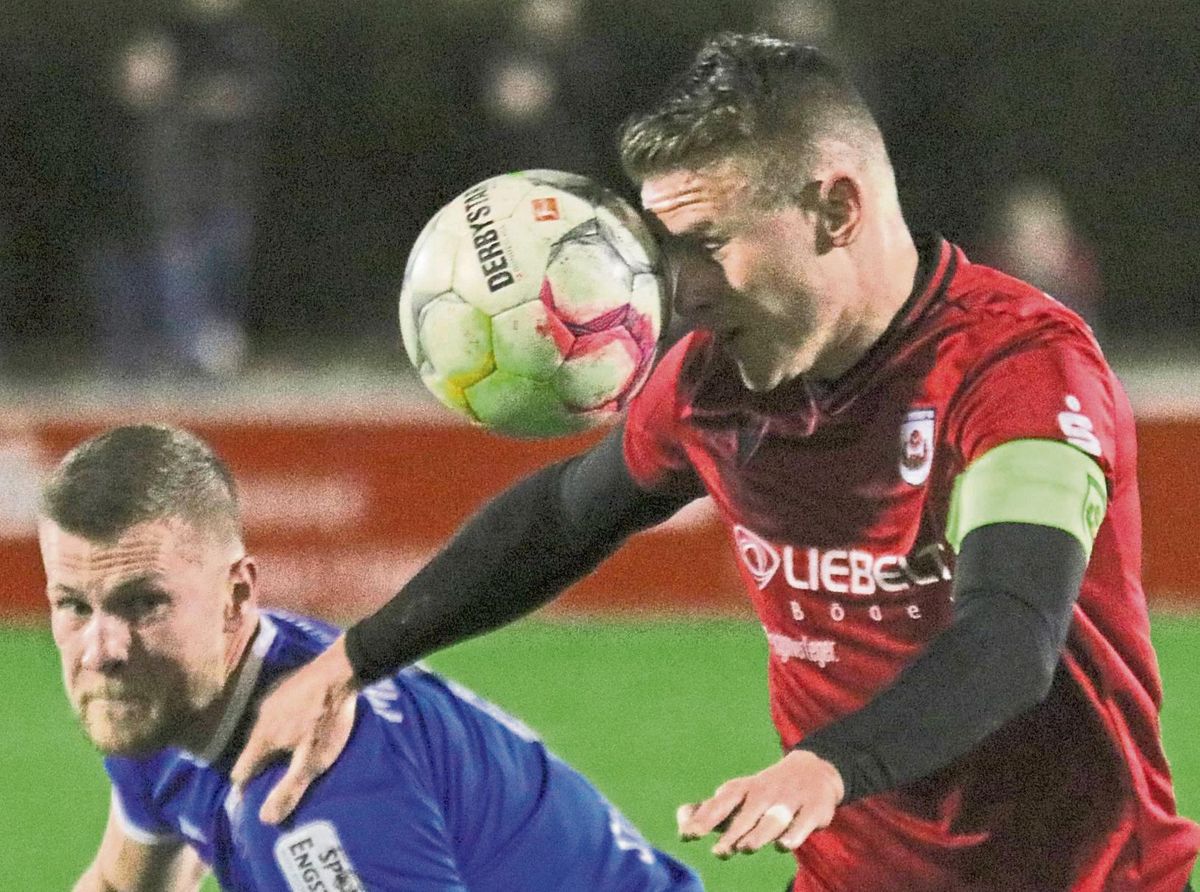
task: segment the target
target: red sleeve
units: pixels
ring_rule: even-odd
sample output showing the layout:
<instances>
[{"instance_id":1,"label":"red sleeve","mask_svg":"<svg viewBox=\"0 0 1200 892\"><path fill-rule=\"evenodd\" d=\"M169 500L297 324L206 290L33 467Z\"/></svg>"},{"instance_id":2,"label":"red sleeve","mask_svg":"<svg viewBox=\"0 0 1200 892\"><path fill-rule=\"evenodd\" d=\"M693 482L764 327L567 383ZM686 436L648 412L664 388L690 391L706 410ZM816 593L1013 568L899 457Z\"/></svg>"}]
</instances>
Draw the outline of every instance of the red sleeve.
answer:
<instances>
[{"instance_id":1,"label":"red sleeve","mask_svg":"<svg viewBox=\"0 0 1200 892\"><path fill-rule=\"evenodd\" d=\"M1060 322L1048 324L1020 341L998 348L979 365L979 370L964 381L964 386L951 405L947 430L951 441L957 445L965 466L998 444L1022 438L1054 439L1069 443L1094 457L1112 484L1119 436L1114 376L1094 341L1082 331Z\"/></svg>"},{"instance_id":2,"label":"red sleeve","mask_svg":"<svg viewBox=\"0 0 1200 892\"><path fill-rule=\"evenodd\" d=\"M672 486L682 477L691 477L694 473L684 447L683 426L681 422L680 376L693 336L686 336L674 345L658 363L642 389L630 403L625 421L623 449L626 464L634 480L644 489L660 489Z\"/></svg>"}]
</instances>

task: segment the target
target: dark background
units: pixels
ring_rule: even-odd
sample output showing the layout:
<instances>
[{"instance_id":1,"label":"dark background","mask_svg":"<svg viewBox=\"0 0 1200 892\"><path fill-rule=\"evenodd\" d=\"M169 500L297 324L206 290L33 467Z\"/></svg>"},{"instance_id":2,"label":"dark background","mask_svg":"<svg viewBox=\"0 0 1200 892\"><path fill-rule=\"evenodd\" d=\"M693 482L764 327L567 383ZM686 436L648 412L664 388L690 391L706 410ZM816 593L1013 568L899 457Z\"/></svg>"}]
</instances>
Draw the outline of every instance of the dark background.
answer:
<instances>
[{"instance_id":1,"label":"dark background","mask_svg":"<svg viewBox=\"0 0 1200 892\"><path fill-rule=\"evenodd\" d=\"M379 357L396 352L395 296L408 248L425 220L453 195L486 176L516 168L557 167L589 174L633 197L617 166L613 135L624 116L651 103L709 33L721 29L750 29L767 22L768 5L750 0L586 2L569 38L559 43L520 31L521 4L470 0L364 0L336 3L302 0L251 0L240 10L256 38L269 99L254 175L254 233L242 310L252 361L295 354ZM1200 199L1196 185L1200 122L1200 27L1196 2L1130 3L1119 0L961 2L838 0L823 11L836 17L827 45L851 67L879 116L893 154L907 216L914 229L936 228L973 252L988 252L990 215L1007 188L1030 175L1059 188L1097 277L1095 321L1109 352L1186 353L1200 334ZM0 49L0 372L42 375L97 362L94 333L105 308L89 272L105 239L136 239L150 226L136 148L137 116L113 94L113 71L122 48L139 33L172 21L175 6L153 0L22 0L5 4ZM487 98L499 64L515 55L533 57L557 78L550 109L523 125L496 111Z\"/></svg>"}]
</instances>

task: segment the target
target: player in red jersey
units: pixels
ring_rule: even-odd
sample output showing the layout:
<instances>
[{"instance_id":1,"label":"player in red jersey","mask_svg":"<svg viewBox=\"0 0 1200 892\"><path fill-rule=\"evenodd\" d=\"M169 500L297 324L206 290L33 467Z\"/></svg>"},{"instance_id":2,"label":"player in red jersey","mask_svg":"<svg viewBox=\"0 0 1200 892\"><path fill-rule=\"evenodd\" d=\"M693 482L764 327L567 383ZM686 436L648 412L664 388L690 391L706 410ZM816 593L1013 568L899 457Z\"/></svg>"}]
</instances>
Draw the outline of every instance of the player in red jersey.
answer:
<instances>
[{"instance_id":1,"label":"player in red jersey","mask_svg":"<svg viewBox=\"0 0 1200 892\"><path fill-rule=\"evenodd\" d=\"M1139 578L1140 530L1132 414L1091 333L1076 317L1034 288L969 260L938 236L914 240L904 222L882 136L862 100L831 62L813 49L766 38L726 35L709 42L683 80L656 110L626 124L622 159L684 266L675 302L696 329L665 355L619 429L588 453L539 472L496 498L382 610L353 627L329 652L282 686L266 707L235 775L246 776L275 748L296 748L290 771L264 809L276 819L291 807L307 781L336 755L321 729L348 692L399 664L525 614L590 569L627 537L707 492L727 524L746 587L767 635L772 713L787 755L754 776L731 779L706 800L680 808L680 833L695 838L716 831L718 856L775 844L797 853L796 890L1182 890L1200 845L1200 828L1177 815L1157 720L1161 693Z\"/></svg>"}]
</instances>

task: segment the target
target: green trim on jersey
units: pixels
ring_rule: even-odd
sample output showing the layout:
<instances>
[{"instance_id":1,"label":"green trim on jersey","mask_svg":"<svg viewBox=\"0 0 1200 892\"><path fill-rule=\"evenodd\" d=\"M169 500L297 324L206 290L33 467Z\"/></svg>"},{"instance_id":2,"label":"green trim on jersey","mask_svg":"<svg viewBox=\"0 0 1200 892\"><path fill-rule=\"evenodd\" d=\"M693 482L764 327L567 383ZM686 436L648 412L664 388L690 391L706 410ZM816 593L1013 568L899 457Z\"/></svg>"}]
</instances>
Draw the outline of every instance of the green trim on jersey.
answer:
<instances>
[{"instance_id":1,"label":"green trim on jersey","mask_svg":"<svg viewBox=\"0 0 1200 892\"><path fill-rule=\"evenodd\" d=\"M974 461L955 481L945 536L957 554L967 533L989 524L1011 522L1041 525L1063 530L1078 539L1089 557L1096 534L1107 509L1107 485L1101 469L1093 458L1076 447L1059 441L1042 439L1021 439L1000 444Z\"/></svg>"}]
</instances>

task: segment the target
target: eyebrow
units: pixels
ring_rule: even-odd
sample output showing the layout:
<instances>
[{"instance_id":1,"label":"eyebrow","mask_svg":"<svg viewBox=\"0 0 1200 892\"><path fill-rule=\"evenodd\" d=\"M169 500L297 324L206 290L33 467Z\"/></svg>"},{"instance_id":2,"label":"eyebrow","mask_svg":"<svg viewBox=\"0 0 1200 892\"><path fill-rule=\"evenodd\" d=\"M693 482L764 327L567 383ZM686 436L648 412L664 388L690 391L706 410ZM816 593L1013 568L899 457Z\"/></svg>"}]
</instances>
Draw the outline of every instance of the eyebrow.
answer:
<instances>
[{"instance_id":1,"label":"eyebrow","mask_svg":"<svg viewBox=\"0 0 1200 892\"><path fill-rule=\"evenodd\" d=\"M706 244L711 241L721 241L726 238L715 228L707 223L703 223L691 229L678 233L667 235L668 243L676 245L687 251L707 253Z\"/></svg>"},{"instance_id":2,"label":"eyebrow","mask_svg":"<svg viewBox=\"0 0 1200 892\"><path fill-rule=\"evenodd\" d=\"M710 221L706 220L702 220L678 233L672 234L671 237L684 240L700 241L718 234L718 228Z\"/></svg>"},{"instance_id":3,"label":"eyebrow","mask_svg":"<svg viewBox=\"0 0 1200 892\"><path fill-rule=\"evenodd\" d=\"M139 589L150 588L166 595L170 594L159 582L160 578L158 574L150 573L145 573L126 580L122 582L108 593L105 601L121 600L137 593ZM50 587L52 595L59 597L72 597L86 600L87 596L84 591L61 583L56 583Z\"/></svg>"}]
</instances>

